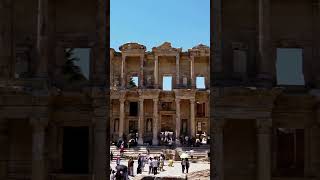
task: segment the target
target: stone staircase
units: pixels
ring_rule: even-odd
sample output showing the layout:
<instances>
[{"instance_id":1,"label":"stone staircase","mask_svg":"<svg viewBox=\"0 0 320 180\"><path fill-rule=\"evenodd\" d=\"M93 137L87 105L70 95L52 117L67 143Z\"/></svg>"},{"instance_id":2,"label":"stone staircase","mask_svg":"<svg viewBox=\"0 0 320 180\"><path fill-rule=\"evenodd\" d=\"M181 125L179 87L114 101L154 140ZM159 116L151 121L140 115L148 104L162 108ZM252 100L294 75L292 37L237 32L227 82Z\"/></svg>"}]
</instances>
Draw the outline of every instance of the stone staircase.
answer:
<instances>
[{"instance_id":1,"label":"stone staircase","mask_svg":"<svg viewBox=\"0 0 320 180\"><path fill-rule=\"evenodd\" d=\"M148 146L150 147L144 146L136 146L138 147L129 148L125 148L124 155L126 157L130 157L137 158L139 154L144 155L148 154L147 153L147 148L149 148L150 152L150 156L158 156L162 153L171 156L175 155L180 154L183 152L190 151L191 149L194 151L193 155L194 159L206 159L207 157L207 153L210 149L210 146L192 147L179 147L175 149L170 149L165 146ZM113 160L120 156L120 150L115 146L111 146L109 151L113 153Z\"/></svg>"}]
</instances>

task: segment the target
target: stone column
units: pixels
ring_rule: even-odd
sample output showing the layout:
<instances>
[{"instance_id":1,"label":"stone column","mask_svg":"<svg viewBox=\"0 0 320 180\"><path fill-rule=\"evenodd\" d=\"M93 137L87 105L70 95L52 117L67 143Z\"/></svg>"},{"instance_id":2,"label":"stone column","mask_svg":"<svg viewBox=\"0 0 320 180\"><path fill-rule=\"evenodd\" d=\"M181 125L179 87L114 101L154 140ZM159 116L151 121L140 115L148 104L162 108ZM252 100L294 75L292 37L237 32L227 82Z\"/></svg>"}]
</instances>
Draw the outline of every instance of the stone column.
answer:
<instances>
[{"instance_id":1,"label":"stone column","mask_svg":"<svg viewBox=\"0 0 320 180\"><path fill-rule=\"evenodd\" d=\"M125 64L126 56L124 55L122 55L122 59L121 72L121 86L123 90L126 86L126 62Z\"/></svg>"},{"instance_id":2,"label":"stone column","mask_svg":"<svg viewBox=\"0 0 320 180\"><path fill-rule=\"evenodd\" d=\"M154 98L153 101L153 136L152 143L153 145L157 145L159 144L158 135L158 104L159 100L156 98Z\"/></svg>"},{"instance_id":3,"label":"stone column","mask_svg":"<svg viewBox=\"0 0 320 180\"><path fill-rule=\"evenodd\" d=\"M120 103L120 110L119 125L119 138L121 139L123 138L124 126L124 122L125 114L124 109L125 99L123 98L121 98L119 99Z\"/></svg>"},{"instance_id":4,"label":"stone column","mask_svg":"<svg viewBox=\"0 0 320 180\"><path fill-rule=\"evenodd\" d=\"M180 83L180 66L179 68L180 64L179 66L180 62L180 54L177 54L176 57L176 88Z\"/></svg>"},{"instance_id":5,"label":"stone column","mask_svg":"<svg viewBox=\"0 0 320 180\"><path fill-rule=\"evenodd\" d=\"M30 122L33 128L32 141L32 180L42 180L47 179L46 168L44 150L45 152L45 129L48 123L48 119L46 118L40 118L36 117L30 119Z\"/></svg>"},{"instance_id":6,"label":"stone column","mask_svg":"<svg viewBox=\"0 0 320 180\"><path fill-rule=\"evenodd\" d=\"M0 27L1 31L0 36L0 50L1 48L0 55L0 78L8 79L14 73L10 72L13 68L13 61L12 52L13 36L12 31L13 33L12 18L13 1L12 0L8 1L4 0L0 0Z\"/></svg>"},{"instance_id":7,"label":"stone column","mask_svg":"<svg viewBox=\"0 0 320 180\"><path fill-rule=\"evenodd\" d=\"M176 137L176 144L179 145L180 145L180 138L179 140L180 136L181 123L180 114L180 99L176 98L175 100L176 104L176 133L175 131Z\"/></svg>"},{"instance_id":8,"label":"stone column","mask_svg":"<svg viewBox=\"0 0 320 180\"><path fill-rule=\"evenodd\" d=\"M259 48L259 60L260 58L259 66L260 64L259 73L259 77L257 77L263 81L261 82L270 82L266 84L269 84L272 79L272 71L271 73L272 64L274 61L272 58L271 50L271 46L270 29L271 31L270 22L270 0L259 0L259 42L258 40Z\"/></svg>"},{"instance_id":9,"label":"stone column","mask_svg":"<svg viewBox=\"0 0 320 180\"><path fill-rule=\"evenodd\" d=\"M189 56L191 57L190 64L191 67L190 68L191 76L190 74L191 78L191 87L194 88L195 88L195 84L194 69L194 56L192 55L193 56Z\"/></svg>"},{"instance_id":10,"label":"stone column","mask_svg":"<svg viewBox=\"0 0 320 180\"><path fill-rule=\"evenodd\" d=\"M158 57L156 54L154 62L154 86L156 89L159 88L159 84L158 79L159 72L157 71L159 71L158 66L159 62L158 61Z\"/></svg>"},{"instance_id":11,"label":"stone column","mask_svg":"<svg viewBox=\"0 0 320 180\"><path fill-rule=\"evenodd\" d=\"M143 140L144 124L144 99L140 98L139 101L139 117L138 126L139 132L138 143L139 145L143 145Z\"/></svg>"},{"instance_id":12,"label":"stone column","mask_svg":"<svg viewBox=\"0 0 320 180\"><path fill-rule=\"evenodd\" d=\"M213 136L211 136L212 141L212 145L210 147L210 158L212 163L210 165L211 172L214 172L212 176L213 178L213 180L223 180L224 178L224 162L223 143L223 129L225 122L225 120L223 118L219 117L213 117L213 119L212 132Z\"/></svg>"},{"instance_id":13,"label":"stone column","mask_svg":"<svg viewBox=\"0 0 320 180\"><path fill-rule=\"evenodd\" d=\"M0 117L0 147L3 147L1 148L0 149L0 179L2 180L8 179L7 176L7 163L9 159L8 160L9 154L9 145L8 128L8 120L4 120L6 119Z\"/></svg>"},{"instance_id":14,"label":"stone column","mask_svg":"<svg viewBox=\"0 0 320 180\"><path fill-rule=\"evenodd\" d=\"M320 141L319 143L320 135L320 129L318 124L314 124L311 129L310 146L310 153L311 167L312 171L311 169L312 174L318 178L320 177L320 153L319 155L320 149Z\"/></svg>"},{"instance_id":15,"label":"stone column","mask_svg":"<svg viewBox=\"0 0 320 180\"><path fill-rule=\"evenodd\" d=\"M109 137L110 129L107 129L107 121L109 123L108 118L109 114L108 112L109 104L107 98L109 98L105 96L104 91L99 91L97 87L95 91L96 92L93 96L93 115L92 122L94 126L94 138L93 143L94 141L93 158L93 171L94 179L96 180L105 179L105 177L110 173L108 173L107 158L106 156L110 154L110 149L108 148L106 143L110 143L109 138L107 135L107 133ZM108 127L110 127L110 123L109 125L108 123Z\"/></svg>"},{"instance_id":16,"label":"stone column","mask_svg":"<svg viewBox=\"0 0 320 180\"><path fill-rule=\"evenodd\" d=\"M38 5L37 24L37 59L38 59L36 76L40 78L45 78L49 75L47 74L48 68L48 19L48 0L38 0Z\"/></svg>"},{"instance_id":17,"label":"stone column","mask_svg":"<svg viewBox=\"0 0 320 180\"><path fill-rule=\"evenodd\" d=\"M140 58L140 83L139 81L140 85L140 88L143 88L144 84L144 75L143 71L144 61L144 55L141 55Z\"/></svg>"},{"instance_id":18,"label":"stone column","mask_svg":"<svg viewBox=\"0 0 320 180\"><path fill-rule=\"evenodd\" d=\"M258 166L257 179L260 180L271 180L271 135L272 119L270 118L263 118L261 119L257 119L257 135L258 143L257 141L258 147Z\"/></svg>"},{"instance_id":19,"label":"stone column","mask_svg":"<svg viewBox=\"0 0 320 180\"><path fill-rule=\"evenodd\" d=\"M191 99L190 100L190 115L191 115L190 119L190 123L191 137L195 137L196 132L195 127L195 99L193 98Z\"/></svg>"}]
</instances>

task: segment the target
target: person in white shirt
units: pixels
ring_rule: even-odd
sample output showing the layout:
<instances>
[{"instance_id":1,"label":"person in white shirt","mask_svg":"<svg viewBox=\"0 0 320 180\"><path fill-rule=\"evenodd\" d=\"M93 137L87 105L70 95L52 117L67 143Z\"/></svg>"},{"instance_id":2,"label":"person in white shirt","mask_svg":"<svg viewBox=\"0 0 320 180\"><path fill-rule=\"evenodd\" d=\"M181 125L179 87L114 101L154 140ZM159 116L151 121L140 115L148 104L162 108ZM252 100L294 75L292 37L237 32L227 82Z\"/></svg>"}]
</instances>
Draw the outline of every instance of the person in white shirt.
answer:
<instances>
[{"instance_id":1,"label":"person in white shirt","mask_svg":"<svg viewBox=\"0 0 320 180\"><path fill-rule=\"evenodd\" d=\"M158 162L157 158L155 157L152 162L153 170L154 175L156 175L157 174Z\"/></svg>"}]
</instances>

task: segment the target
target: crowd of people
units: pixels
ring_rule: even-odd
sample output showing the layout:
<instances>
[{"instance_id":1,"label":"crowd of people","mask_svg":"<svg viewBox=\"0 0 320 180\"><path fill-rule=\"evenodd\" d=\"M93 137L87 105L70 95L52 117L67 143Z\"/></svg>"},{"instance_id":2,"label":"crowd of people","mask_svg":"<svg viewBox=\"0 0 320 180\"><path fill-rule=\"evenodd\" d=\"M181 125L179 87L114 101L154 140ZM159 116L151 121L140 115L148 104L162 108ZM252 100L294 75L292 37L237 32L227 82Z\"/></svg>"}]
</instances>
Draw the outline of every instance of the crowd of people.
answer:
<instances>
[{"instance_id":1,"label":"crowd of people","mask_svg":"<svg viewBox=\"0 0 320 180\"><path fill-rule=\"evenodd\" d=\"M162 152L159 156L155 156L153 157L148 155L143 155L139 154L138 156L137 163L137 167L135 170L135 162L132 156L129 158L127 166L121 164L121 158L119 157L116 158L116 163L117 165L114 170L111 170L112 175L111 179L114 180L128 180L128 176L134 177L135 174L142 174L142 172L146 172L150 175L156 175L164 171L165 161L165 156ZM183 173L188 173L189 171L190 164L188 158L183 158L181 162L182 172ZM173 161L174 160L169 160L168 163L168 167L172 167Z\"/></svg>"}]
</instances>

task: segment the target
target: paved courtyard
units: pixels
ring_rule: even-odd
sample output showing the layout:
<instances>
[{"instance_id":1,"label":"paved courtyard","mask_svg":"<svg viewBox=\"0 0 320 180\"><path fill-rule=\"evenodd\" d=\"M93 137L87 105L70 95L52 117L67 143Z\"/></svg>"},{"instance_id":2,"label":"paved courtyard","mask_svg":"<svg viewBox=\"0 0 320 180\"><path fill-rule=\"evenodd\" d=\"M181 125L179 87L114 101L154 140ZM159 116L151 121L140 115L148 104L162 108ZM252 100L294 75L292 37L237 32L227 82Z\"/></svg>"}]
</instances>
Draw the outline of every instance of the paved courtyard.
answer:
<instances>
[{"instance_id":1,"label":"paved courtyard","mask_svg":"<svg viewBox=\"0 0 320 180\"><path fill-rule=\"evenodd\" d=\"M165 161L164 167L164 171L163 171L156 175L156 177L169 177L167 176L174 177L172 176L180 177L184 177L187 175L182 173L181 162L181 161L175 161L173 167L168 167L168 161ZM194 163L190 162L190 164L189 173L210 169L210 165L209 162L200 162ZM138 163L136 159L134 162L134 177L129 176L129 179L132 180L141 179L141 177L148 175L148 165L146 165L142 174L137 174L136 172ZM127 166L128 165L128 161L126 160L121 160L120 164L126 165ZM112 162L110 165L112 169L115 169L116 163L117 162L113 161Z\"/></svg>"}]
</instances>

